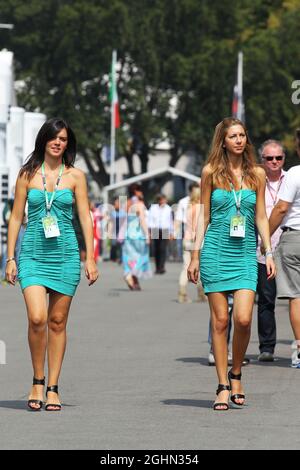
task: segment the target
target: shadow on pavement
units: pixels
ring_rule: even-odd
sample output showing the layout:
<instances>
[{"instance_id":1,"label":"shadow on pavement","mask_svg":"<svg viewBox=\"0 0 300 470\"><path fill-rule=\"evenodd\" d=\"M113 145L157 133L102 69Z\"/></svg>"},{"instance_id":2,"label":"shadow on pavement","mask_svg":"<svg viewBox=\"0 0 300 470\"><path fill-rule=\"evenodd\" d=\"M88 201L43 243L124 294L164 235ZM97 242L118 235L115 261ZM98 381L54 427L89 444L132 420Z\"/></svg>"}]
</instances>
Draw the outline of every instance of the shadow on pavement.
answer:
<instances>
[{"instance_id":1,"label":"shadow on pavement","mask_svg":"<svg viewBox=\"0 0 300 470\"><path fill-rule=\"evenodd\" d=\"M129 288L110 288L108 292L111 293L126 292L130 292Z\"/></svg>"},{"instance_id":2,"label":"shadow on pavement","mask_svg":"<svg viewBox=\"0 0 300 470\"><path fill-rule=\"evenodd\" d=\"M27 410L27 401L16 400L13 400L9 401L0 401L0 408L6 408L18 410Z\"/></svg>"},{"instance_id":3,"label":"shadow on pavement","mask_svg":"<svg viewBox=\"0 0 300 470\"><path fill-rule=\"evenodd\" d=\"M291 345L293 341L293 339L278 339L276 342L276 344L281 344L291 346Z\"/></svg>"},{"instance_id":4,"label":"shadow on pavement","mask_svg":"<svg viewBox=\"0 0 300 470\"><path fill-rule=\"evenodd\" d=\"M208 408L208 409L212 408L213 401L209 400L200 400L180 399L169 399L167 400L162 400L161 404L162 403L166 405L181 406L195 407L202 408Z\"/></svg>"},{"instance_id":5,"label":"shadow on pavement","mask_svg":"<svg viewBox=\"0 0 300 470\"><path fill-rule=\"evenodd\" d=\"M188 357L186 358L179 358L175 360L177 361L189 363L198 363L202 365L208 366L208 361L207 357L191 357L193 358Z\"/></svg>"},{"instance_id":6,"label":"shadow on pavement","mask_svg":"<svg viewBox=\"0 0 300 470\"><path fill-rule=\"evenodd\" d=\"M269 367L273 367L290 368L290 358L284 357L279 357L275 355L275 360L272 362L261 362L257 360L258 355L251 355L247 354L246 358L250 359L250 363L244 367L258 366ZM207 357L188 357L184 358L177 358L176 361L179 361L185 363L196 363L209 367Z\"/></svg>"},{"instance_id":7,"label":"shadow on pavement","mask_svg":"<svg viewBox=\"0 0 300 470\"><path fill-rule=\"evenodd\" d=\"M31 412L33 410L30 410L27 406L27 400L13 400L9 401L0 401L0 408L3 408L27 411ZM62 402L62 407L76 407L79 405L71 405L63 403ZM44 409L44 404L43 407Z\"/></svg>"},{"instance_id":8,"label":"shadow on pavement","mask_svg":"<svg viewBox=\"0 0 300 470\"><path fill-rule=\"evenodd\" d=\"M179 399L167 399L169 400L164 400L160 403L166 404L164 405L179 406L195 407L200 408L213 409L213 405L214 401L212 400L199 400ZM232 410L240 410L244 409L248 406L247 405L241 406L243 407L236 406L230 403L229 404L229 408ZM218 410L219 413L223 410Z\"/></svg>"},{"instance_id":9,"label":"shadow on pavement","mask_svg":"<svg viewBox=\"0 0 300 470\"><path fill-rule=\"evenodd\" d=\"M291 359L286 357L280 357L275 355L275 360L272 362L268 362L258 361L257 357L259 356L257 355L248 355L246 356L250 359L250 363L249 366L253 365L251 366L269 367L290 368Z\"/></svg>"}]
</instances>

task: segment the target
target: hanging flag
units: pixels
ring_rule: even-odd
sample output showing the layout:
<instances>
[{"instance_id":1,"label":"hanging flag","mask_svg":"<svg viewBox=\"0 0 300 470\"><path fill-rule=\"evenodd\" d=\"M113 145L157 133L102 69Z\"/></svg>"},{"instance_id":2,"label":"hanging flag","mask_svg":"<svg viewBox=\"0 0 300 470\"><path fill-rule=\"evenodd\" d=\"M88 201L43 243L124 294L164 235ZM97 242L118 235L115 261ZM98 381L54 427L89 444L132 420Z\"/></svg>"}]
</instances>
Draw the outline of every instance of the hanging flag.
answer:
<instances>
[{"instance_id":1,"label":"hanging flag","mask_svg":"<svg viewBox=\"0 0 300 470\"><path fill-rule=\"evenodd\" d=\"M237 82L234 87L233 95L232 108L232 116L244 122L245 122L245 112L243 98L243 53L239 51L238 56Z\"/></svg>"},{"instance_id":2,"label":"hanging flag","mask_svg":"<svg viewBox=\"0 0 300 470\"><path fill-rule=\"evenodd\" d=\"M232 116L236 118L237 118L238 108L238 90L237 83L234 87L233 95L232 108Z\"/></svg>"},{"instance_id":3,"label":"hanging flag","mask_svg":"<svg viewBox=\"0 0 300 470\"><path fill-rule=\"evenodd\" d=\"M110 96L110 100L112 107L112 111L114 118L114 128L119 128L120 126L120 119L119 106L117 89L116 78L116 65L115 54L113 54L112 64L110 77L109 90Z\"/></svg>"}]
</instances>

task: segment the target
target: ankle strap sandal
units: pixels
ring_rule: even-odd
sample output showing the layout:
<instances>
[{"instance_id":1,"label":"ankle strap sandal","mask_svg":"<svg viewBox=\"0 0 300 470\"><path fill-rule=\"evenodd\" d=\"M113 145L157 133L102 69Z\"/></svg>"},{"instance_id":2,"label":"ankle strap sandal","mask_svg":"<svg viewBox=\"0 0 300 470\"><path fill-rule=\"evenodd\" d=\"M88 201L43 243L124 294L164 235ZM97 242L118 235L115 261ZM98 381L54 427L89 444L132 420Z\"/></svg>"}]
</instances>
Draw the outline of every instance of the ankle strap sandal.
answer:
<instances>
[{"instance_id":1,"label":"ankle strap sandal","mask_svg":"<svg viewBox=\"0 0 300 470\"><path fill-rule=\"evenodd\" d=\"M43 405L43 401L35 399L29 399L27 403L29 409L33 411L39 411L41 410ZM33 378L33 385L40 385L44 386L45 384L45 377L42 379L38 379L34 377ZM38 405L38 407L32 406L33 405Z\"/></svg>"},{"instance_id":2,"label":"ankle strap sandal","mask_svg":"<svg viewBox=\"0 0 300 470\"><path fill-rule=\"evenodd\" d=\"M60 411L62 407L61 404L48 404L45 406L45 410L48 411ZM58 385L54 385L52 386L48 386L46 392L46 397L48 394L48 392L53 392L57 394L58 394Z\"/></svg>"},{"instance_id":3,"label":"ankle strap sandal","mask_svg":"<svg viewBox=\"0 0 300 470\"><path fill-rule=\"evenodd\" d=\"M219 411L225 411L229 409L229 407L228 403L223 402L225 403L219 402L221 403L215 403L213 407L214 410ZM219 384L217 389L216 391L216 395L223 391L230 391L231 389L229 385L221 384ZM223 407L224 408L219 408L219 407Z\"/></svg>"},{"instance_id":4,"label":"ankle strap sandal","mask_svg":"<svg viewBox=\"0 0 300 470\"><path fill-rule=\"evenodd\" d=\"M243 406L244 404L245 403L240 403L235 400L240 399L246 400L245 399L245 395L243 394L233 394L235 395L231 395L231 400L235 405L239 406ZM231 369L228 373L228 378L232 389L231 379L232 380L241 380L242 374L234 374Z\"/></svg>"}]
</instances>

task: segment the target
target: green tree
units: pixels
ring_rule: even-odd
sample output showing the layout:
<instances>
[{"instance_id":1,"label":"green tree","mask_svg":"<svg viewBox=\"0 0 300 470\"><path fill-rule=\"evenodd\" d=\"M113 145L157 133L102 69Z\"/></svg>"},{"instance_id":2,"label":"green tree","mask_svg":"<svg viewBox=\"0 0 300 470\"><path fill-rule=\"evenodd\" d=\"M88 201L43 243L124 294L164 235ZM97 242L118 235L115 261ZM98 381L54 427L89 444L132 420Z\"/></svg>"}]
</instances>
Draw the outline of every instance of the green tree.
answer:
<instances>
[{"instance_id":1,"label":"green tree","mask_svg":"<svg viewBox=\"0 0 300 470\"><path fill-rule=\"evenodd\" d=\"M256 146L268 137L282 138L292 154L294 128L300 125L298 108L291 100L291 83L299 78L297 58L299 40L300 0L243 0L218 2L209 0L126 0L28 0L25 5L22 0L0 0L1 21L13 22L16 28L10 33L0 31L0 43L14 50L16 58L16 77L22 85L19 92L19 103L29 110L39 110L51 115L63 115L69 120L78 137L79 150L85 159L91 174L100 186L109 182L101 156L103 147L109 145L110 119L107 84L112 50L117 48L119 61L119 91L122 125L118 133L118 155L124 155L128 163L128 174L133 175L133 154L140 158L142 171L146 171L150 154L160 140L167 139L170 143L170 165L175 166L182 154L190 151L199 156L199 166L206 156L215 125L226 115L230 115L233 87L236 77L237 51L244 50L244 88L247 126Z\"/></svg>"}]
</instances>

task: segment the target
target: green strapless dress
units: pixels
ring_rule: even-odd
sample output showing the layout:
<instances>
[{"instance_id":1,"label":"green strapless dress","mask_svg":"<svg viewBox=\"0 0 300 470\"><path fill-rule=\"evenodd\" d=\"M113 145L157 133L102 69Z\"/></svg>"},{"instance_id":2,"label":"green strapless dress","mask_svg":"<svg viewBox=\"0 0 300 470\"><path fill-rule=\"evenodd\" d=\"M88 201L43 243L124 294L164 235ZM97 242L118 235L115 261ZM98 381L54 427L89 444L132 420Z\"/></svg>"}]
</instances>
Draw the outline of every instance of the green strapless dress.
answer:
<instances>
[{"instance_id":1,"label":"green strapless dress","mask_svg":"<svg viewBox=\"0 0 300 470\"><path fill-rule=\"evenodd\" d=\"M80 258L78 245L72 222L72 216L73 194L72 190L68 188L57 190L51 209L51 214L57 216L60 233L60 236L46 239L42 224L42 219L46 214L45 198L44 191L36 188L31 188L28 192L28 224L22 242L18 267L18 277L22 290L29 286L38 285L44 286L47 288L69 296L73 296L80 281ZM48 192L49 200L52 194Z\"/></svg>"},{"instance_id":2,"label":"green strapless dress","mask_svg":"<svg viewBox=\"0 0 300 470\"><path fill-rule=\"evenodd\" d=\"M241 289L247 289L256 291L257 285L257 270L255 219L256 195L255 191L248 189L242 189L241 208L241 214L246 218L246 231L245 238L234 237L230 237L230 224L231 216L236 214L236 207L233 192L217 188L212 192L211 199L211 221L206 233L200 259L200 273L205 293L231 291Z\"/></svg>"}]
</instances>

